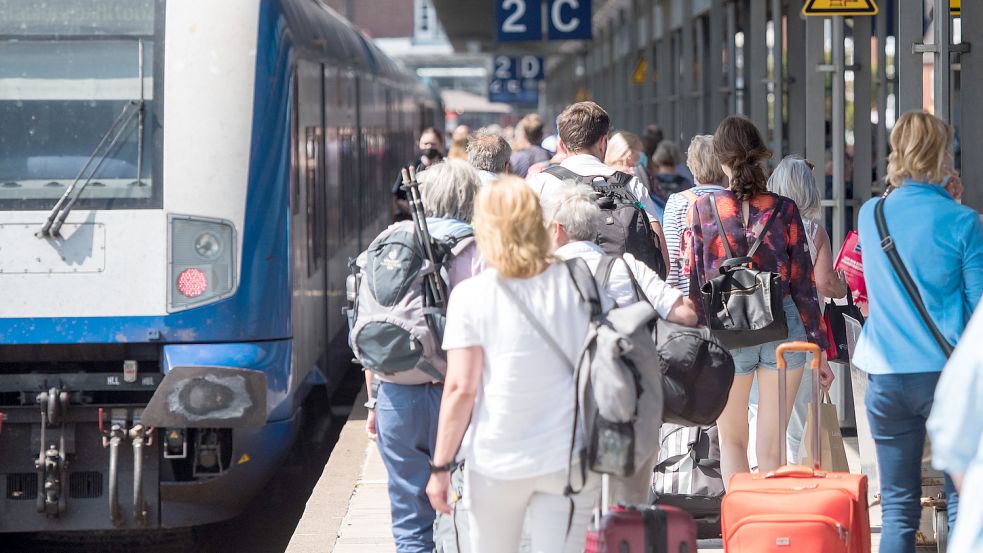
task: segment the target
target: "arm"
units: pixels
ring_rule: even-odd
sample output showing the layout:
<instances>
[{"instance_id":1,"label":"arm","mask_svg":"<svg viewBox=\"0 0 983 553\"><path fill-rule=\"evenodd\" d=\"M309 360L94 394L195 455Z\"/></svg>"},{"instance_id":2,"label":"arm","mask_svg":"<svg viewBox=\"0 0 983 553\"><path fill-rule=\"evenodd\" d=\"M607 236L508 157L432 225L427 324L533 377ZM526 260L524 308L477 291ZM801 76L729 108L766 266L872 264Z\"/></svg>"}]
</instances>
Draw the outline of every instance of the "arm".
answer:
<instances>
[{"instance_id":1,"label":"arm","mask_svg":"<svg viewBox=\"0 0 983 553\"><path fill-rule=\"evenodd\" d=\"M825 325L821 314L811 257L805 235L804 227L797 207L794 202L786 201L784 205L784 213L781 214L786 226L787 255L789 260L789 283L790 293L807 333L808 340L819 345L821 350L825 350L828 344Z\"/></svg>"},{"instance_id":2,"label":"arm","mask_svg":"<svg viewBox=\"0 0 983 553\"><path fill-rule=\"evenodd\" d=\"M698 322L698 315L694 303L690 298L684 297L680 297L673 306L667 317L668 321L686 326L696 326Z\"/></svg>"},{"instance_id":3,"label":"arm","mask_svg":"<svg viewBox=\"0 0 983 553\"><path fill-rule=\"evenodd\" d=\"M967 312L974 312L983 294L983 225L976 213L971 213L966 216L970 219L967 223L968 231L964 240L964 248L962 268L963 284L963 299Z\"/></svg>"},{"instance_id":4,"label":"arm","mask_svg":"<svg viewBox=\"0 0 983 553\"><path fill-rule=\"evenodd\" d=\"M639 261L627 253L622 256L628 269L644 293L647 299L661 317L671 322L688 326L695 326L697 322L697 315L692 301L687 298L677 289L670 286L656 273L644 263ZM616 286L615 277L619 276L625 286L630 286L628 275L620 271L613 274L609 283L609 288Z\"/></svg>"},{"instance_id":5,"label":"arm","mask_svg":"<svg viewBox=\"0 0 983 553\"><path fill-rule=\"evenodd\" d=\"M935 402L927 424L932 444L933 464L936 468L946 471L959 483L976 459L979 441L983 438L983 404L978 399L983 396L983 364L978 353L978 345L983 339L983 311L977 310L950 359L943 371L935 392Z\"/></svg>"},{"instance_id":6,"label":"arm","mask_svg":"<svg viewBox=\"0 0 983 553\"><path fill-rule=\"evenodd\" d=\"M373 388L373 382L374 376L372 372L367 369L363 371L365 380L367 400L366 406L368 409L366 421L366 432L370 440L376 441L377 436L375 402L375 396Z\"/></svg>"},{"instance_id":7,"label":"arm","mask_svg":"<svg viewBox=\"0 0 983 553\"><path fill-rule=\"evenodd\" d=\"M656 243L660 250L663 260L664 265L668 270L670 267L669 262L668 249L665 236L662 227L657 218L650 218L651 227L656 238Z\"/></svg>"},{"instance_id":8,"label":"arm","mask_svg":"<svg viewBox=\"0 0 983 553\"><path fill-rule=\"evenodd\" d=\"M442 466L453 462L469 423L484 365L484 351L479 345L465 348L448 350L448 365L438 422L438 427L434 457L432 462L433 466ZM439 472L431 475L426 491L434 509L441 513L450 514L451 509L447 501L450 479L450 472Z\"/></svg>"},{"instance_id":9,"label":"arm","mask_svg":"<svg viewBox=\"0 0 983 553\"><path fill-rule=\"evenodd\" d=\"M820 227L815 237L817 256L814 271L817 290L823 296L829 298L842 298L846 296L847 292L846 284L835 271L833 267L833 260L830 241L825 229Z\"/></svg>"}]
</instances>

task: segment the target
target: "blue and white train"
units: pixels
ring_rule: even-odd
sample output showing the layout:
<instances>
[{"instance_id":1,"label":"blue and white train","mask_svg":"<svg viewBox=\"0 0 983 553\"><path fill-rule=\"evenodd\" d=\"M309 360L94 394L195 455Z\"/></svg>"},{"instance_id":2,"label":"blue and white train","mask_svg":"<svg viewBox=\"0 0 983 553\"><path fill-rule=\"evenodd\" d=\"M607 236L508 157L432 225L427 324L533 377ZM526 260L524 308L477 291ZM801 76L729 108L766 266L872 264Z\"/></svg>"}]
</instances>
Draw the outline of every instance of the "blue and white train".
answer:
<instances>
[{"instance_id":1,"label":"blue and white train","mask_svg":"<svg viewBox=\"0 0 983 553\"><path fill-rule=\"evenodd\" d=\"M263 486L297 437L302 402L313 384L338 382L348 365L328 366L329 343L342 333L347 260L387 224L391 215L390 184L400 164L415 157L415 135L443 116L438 98L384 55L357 30L316 0L0 0L0 299L0 532L176 528L234 517Z\"/></svg>"}]
</instances>

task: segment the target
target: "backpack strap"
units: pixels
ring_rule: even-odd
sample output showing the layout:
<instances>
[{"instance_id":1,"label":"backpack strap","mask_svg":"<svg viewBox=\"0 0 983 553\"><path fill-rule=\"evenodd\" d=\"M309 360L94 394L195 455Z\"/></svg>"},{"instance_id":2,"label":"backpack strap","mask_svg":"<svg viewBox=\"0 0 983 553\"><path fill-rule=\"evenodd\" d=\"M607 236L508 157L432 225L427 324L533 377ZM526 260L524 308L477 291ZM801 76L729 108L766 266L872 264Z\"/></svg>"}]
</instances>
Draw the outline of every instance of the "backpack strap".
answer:
<instances>
[{"instance_id":1,"label":"backpack strap","mask_svg":"<svg viewBox=\"0 0 983 553\"><path fill-rule=\"evenodd\" d=\"M734 256L729 244L729 240L721 220L716 203L716 197L714 193L709 193L711 208L718 230L727 259L732 259Z\"/></svg>"},{"instance_id":2,"label":"backpack strap","mask_svg":"<svg viewBox=\"0 0 983 553\"><path fill-rule=\"evenodd\" d=\"M769 215L764 226L746 255L742 258L736 258L742 260L752 258L760 246L777 216L784 204L784 198L779 197L778 203ZM711 207L728 261L735 258L729 244L729 241L720 218L715 195L711 192L710 197Z\"/></svg>"},{"instance_id":3,"label":"backpack strap","mask_svg":"<svg viewBox=\"0 0 983 553\"><path fill-rule=\"evenodd\" d=\"M590 315L592 320L596 320L603 314L603 310L597 282L589 267L583 259L579 258L572 258L564 262L582 299L588 304Z\"/></svg>"},{"instance_id":4,"label":"backpack strap","mask_svg":"<svg viewBox=\"0 0 983 553\"><path fill-rule=\"evenodd\" d=\"M953 346L945 337L935 323L928 310L915 283L897 251L896 245L889 231L884 213L886 198L881 198L875 206L874 213L875 221L882 247L907 294L937 343L947 358L951 356L954 350ZM852 297L852 292L847 295Z\"/></svg>"},{"instance_id":5,"label":"backpack strap","mask_svg":"<svg viewBox=\"0 0 983 553\"><path fill-rule=\"evenodd\" d=\"M581 175L561 165L557 164L547 168L542 172L557 178L562 181L567 181L572 180L581 183L590 185L597 176L587 175Z\"/></svg>"},{"instance_id":6,"label":"backpack strap","mask_svg":"<svg viewBox=\"0 0 983 553\"><path fill-rule=\"evenodd\" d=\"M596 271L595 278L599 290L607 291L611 274L616 263L620 260L624 266L632 286L633 293L635 297L635 301L648 301L647 297L639 284L626 260L622 256L604 255L600 261Z\"/></svg>"}]
</instances>

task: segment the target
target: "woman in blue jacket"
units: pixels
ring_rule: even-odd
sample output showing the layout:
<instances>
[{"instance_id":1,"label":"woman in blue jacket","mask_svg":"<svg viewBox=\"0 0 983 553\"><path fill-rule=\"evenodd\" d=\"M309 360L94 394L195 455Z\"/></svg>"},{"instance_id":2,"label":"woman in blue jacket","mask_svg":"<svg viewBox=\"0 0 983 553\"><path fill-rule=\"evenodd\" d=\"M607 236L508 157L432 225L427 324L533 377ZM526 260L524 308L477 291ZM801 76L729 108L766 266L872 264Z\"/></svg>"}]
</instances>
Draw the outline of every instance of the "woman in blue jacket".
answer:
<instances>
[{"instance_id":1,"label":"woman in blue jacket","mask_svg":"<svg viewBox=\"0 0 983 553\"><path fill-rule=\"evenodd\" d=\"M902 553L915 552L915 534L920 521L921 465L927 419L932 408L935 389L947 356L912 301L886 254L875 221L875 206L883 201L885 218L894 246L916 286L930 316L947 342L956 344L983 293L983 227L976 212L959 204L946 187L955 176L952 167L952 128L931 114L910 111L901 117L892 131L888 175L893 190L887 197L866 202L859 215L859 229L870 312L855 353L854 364L868 373L868 388L865 401L876 446L881 488L883 522L881 550ZM950 520L955 519L955 493L950 494Z\"/></svg>"}]
</instances>

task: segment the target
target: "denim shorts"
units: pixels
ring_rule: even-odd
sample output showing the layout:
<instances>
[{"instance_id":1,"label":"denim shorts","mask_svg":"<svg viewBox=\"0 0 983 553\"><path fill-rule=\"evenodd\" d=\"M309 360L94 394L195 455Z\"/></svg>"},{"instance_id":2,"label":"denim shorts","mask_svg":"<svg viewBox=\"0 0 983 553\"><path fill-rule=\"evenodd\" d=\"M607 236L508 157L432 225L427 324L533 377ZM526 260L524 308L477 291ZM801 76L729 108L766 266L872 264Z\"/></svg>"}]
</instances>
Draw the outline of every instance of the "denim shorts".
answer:
<instances>
[{"instance_id":1,"label":"denim shorts","mask_svg":"<svg viewBox=\"0 0 983 553\"><path fill-rule=\"evenodd\" d=\"M735 363L736 371L737 376L750 374L758 367L777 370L776 349L778 345L790 341L807 340L806 332L798 311L791 297L786 297L783 303L788 329L788 338L755 346L740 348L730 350ZM802 352L786 353L787 367L794 369L804 366L806 361L806 354Z\"/></svg>"}]
</instances>

